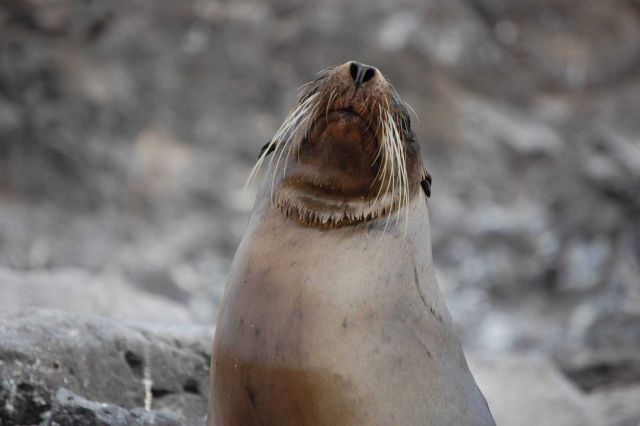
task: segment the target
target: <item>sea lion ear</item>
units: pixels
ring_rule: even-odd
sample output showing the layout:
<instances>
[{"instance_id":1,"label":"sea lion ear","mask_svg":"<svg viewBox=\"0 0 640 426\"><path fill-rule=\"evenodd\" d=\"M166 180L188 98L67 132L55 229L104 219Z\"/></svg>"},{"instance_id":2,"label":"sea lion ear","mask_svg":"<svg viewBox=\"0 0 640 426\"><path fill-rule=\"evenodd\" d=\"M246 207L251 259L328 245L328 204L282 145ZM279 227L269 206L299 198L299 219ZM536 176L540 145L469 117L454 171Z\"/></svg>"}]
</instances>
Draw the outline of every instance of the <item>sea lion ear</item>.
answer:
<instances>
[{"instance_id":1,"label":"sea lion ear","mask_svg":"<svg viewBox=\"0 0 640 426\"><path fill-rule=\"evenodd\" d=\"M277 144L272 144L269 140L261 149L258 158L262 158L264 154L265 157L274 151L275 151L276 147Z\"/></svg>"},{"instance_id":2,"label":"sea lion ear","mask_svg":"<svg viewBox=\"0 0 640 426\"><path fill-rule=\"evenodd\" d=\"M423 169L422 177L421 180L420 184L427 197L430 197L431 193L431 189L432 179L431 175L425 170Z\"/></svg>"}]
</instances>

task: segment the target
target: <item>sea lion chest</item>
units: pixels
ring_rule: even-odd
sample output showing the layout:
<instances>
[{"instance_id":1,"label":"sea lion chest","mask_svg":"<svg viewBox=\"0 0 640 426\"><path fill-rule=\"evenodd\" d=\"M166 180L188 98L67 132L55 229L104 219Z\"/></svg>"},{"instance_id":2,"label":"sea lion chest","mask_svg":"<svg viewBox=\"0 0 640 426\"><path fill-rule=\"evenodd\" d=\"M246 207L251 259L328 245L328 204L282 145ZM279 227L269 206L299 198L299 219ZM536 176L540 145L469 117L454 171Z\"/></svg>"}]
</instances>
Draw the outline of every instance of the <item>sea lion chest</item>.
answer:
<instances>
[{"instance_id":1,"label":"sea lion chest","mask_svg":"<svg viewBox=\"0 0 640 426\"><path fill-rule=\"evenodd\" d=\"M219 424L313 425L358 424L418 424L445 419L451 409L457 409L463 421L467 416L468 400L479 396L453 332L449 314L439 294L431 259L428 219L425 200L417 196L407 215L336 229L317 229L298 225L267 206L257 211L235 257L218 320L213 356L215 416Z\"/></svg>"}]
</instances>

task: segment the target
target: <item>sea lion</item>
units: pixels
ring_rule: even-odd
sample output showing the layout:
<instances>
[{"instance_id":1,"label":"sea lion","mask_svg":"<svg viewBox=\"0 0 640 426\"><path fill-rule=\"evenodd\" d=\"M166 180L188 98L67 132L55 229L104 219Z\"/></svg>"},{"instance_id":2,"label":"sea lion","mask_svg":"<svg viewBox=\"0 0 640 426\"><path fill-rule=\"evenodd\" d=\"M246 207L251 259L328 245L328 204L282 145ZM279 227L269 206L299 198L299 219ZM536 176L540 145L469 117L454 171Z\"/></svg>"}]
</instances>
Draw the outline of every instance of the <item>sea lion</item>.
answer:
<instances>
[{"instance_id":1,"label":"sea lion","mask_svg":"<svg viewBox=\"0 0 640 426\"><path fill-rule=\"evenodd\" d=\"M431 189L431 178L422 165L418 144L412 130L408 108L378 69L355 61L321 72L318 78L302 87L296 105L272 140L264 147L252 175L263 165L269 165L248 229L236 253L221 304L213 346L208 425L226 426L237 425L494 425L491 413L469 370L448 311L439 290L432 259L427 199Z\"/></svg>"}]
</instances>

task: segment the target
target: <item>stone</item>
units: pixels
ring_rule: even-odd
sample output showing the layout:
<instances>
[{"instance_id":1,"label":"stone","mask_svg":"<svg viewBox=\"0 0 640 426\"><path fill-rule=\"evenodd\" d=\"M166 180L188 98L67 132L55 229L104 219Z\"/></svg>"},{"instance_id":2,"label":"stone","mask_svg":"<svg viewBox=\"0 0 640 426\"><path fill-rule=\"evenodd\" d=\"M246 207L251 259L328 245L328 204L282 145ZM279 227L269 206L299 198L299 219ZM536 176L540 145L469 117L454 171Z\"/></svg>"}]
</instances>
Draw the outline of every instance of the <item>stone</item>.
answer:
<instances>
[{"instance_id":1,"label":"stone","mask_svg":"<svg viewBox=\"0 0 640 426\"><path fill-rule=\"evenodd\" d=\"M0 280L2 287L2 298L0 298L0 311L4 314L15 313L30 308L46 308L63 310L83 314L101 315L124 320L158 323L167 325L176 324L188 324L193 322L193 317L185 306L167 298L141 291L128 284L121 276L104 274L92 275L83 270L66 268L53 271L40 271L18 272L0 266Z\"/></svg>"},{"instance_id":2,"label":"stone","mask_svg":"<svg viewBox=\"0 0 640 426\"><path fill-rule=\"evenodd\" d=\"M56 393L52 408L47 419L40 426L63 426L67 425L80 426L181 426L184 425L175 414L151 411L146 411L141 408L126 410L115 405L89 401L76 395L64 388L60 388Z\"/></svg>"},{"instance_id":3,"label":"stone","mask_svg":"<svg viewBox=\"0 0 640 426\"><path fill-rule=\"evenodd\" d=\"M601 407L602 412L607 420L607 425L614 426L636 426L640 424L640 411L638 408L638 401L640 401L640 385L626 388L610 389L606 391L595 392L589 395L588 400L591 405Z\"/></svg>"},{"instance_id":4,"label":"stone","mask_svg":"<svg viewBox=\"0 0 640 426\"><path fill-rule=\"evenodd\" d=\"M600 411L591 407L585 396L566 379L550 361L542 356L494 356L470 354L468 358L470 368L479 386L486 398L497 425L524 426L554 426L558 425L569 426L597 426L605 424L600 417Z\"/></svg>"},{"instance_id":5,"label":"stone","mask_svg":"<svg viewBox=\"0 0 640 426\"><path fill-rule=\"evenodd\" d=\"M206 414L209 386L210 347L212 339L211 330L202 327L188 326L165 327L157 325L146 328L142 323L126 323L95 316L85 316L50 310L28 310L21 313L0 317L0 424L7 426L42 423L50 414L52 419L78 415L89 409L98 420L102 414L93 409L104 403L122 408L114 408L113 415L124 415L132 418L144 408L169 412L183 424L198 425ZM62 403L56 396L63 387L75 395L73 404Z\"/></svg>"}]
</instances>

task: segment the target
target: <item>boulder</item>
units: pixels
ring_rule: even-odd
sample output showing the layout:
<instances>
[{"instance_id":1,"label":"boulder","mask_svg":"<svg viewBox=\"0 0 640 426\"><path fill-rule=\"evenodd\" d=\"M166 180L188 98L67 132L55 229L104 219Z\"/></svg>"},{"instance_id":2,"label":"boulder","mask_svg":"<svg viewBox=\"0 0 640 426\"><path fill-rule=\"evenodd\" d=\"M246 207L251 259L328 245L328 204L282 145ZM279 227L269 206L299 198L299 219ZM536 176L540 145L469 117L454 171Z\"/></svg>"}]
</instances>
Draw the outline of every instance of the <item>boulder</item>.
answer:
<instances>
[{"instance_id":1,"label":"boulder","mask_svg":"<svg viewBox=\"0 0 640 426\"><path fill-rule=\"evenodd\" d=\"M470 367L478 384L485 396L497 424L513 426L597 426L605 424L600 417L599 410L591 406L585 396L565 378L549 360L541 356L502 356L472 355L468 357Z\"/></svg>"},{"instance_id":2,"label":"boulder","mask_svg":"<svg viewBox=\"0 0 640 426\"><path fill-rule=\"evenodd\" d=\"M129 410L110 404L89 401L76 395L64 388L60 388L56 394L50 415L42 424L42 426L62 426L66 425L85 426L181 426L182 424L174 413L148 412L141 408Z\"/></svg>"},{"instance_id":3,"label":"boulder","mask_svg":"<svg viewBox=\"0 0 640 426\"><path fill-rule=\"evenodd\" d=\"M206 414L209 385L210 346L212 339L211 330L190 325L169 327L139 323L126 323L95 316L84 316L52 310L30 310L20 313L0 317L0 424L8 426L40 423L46 420L69 425L98 424L106 418L129 419L132 423L113 423L138 425L145 418L172 419L187 425L198 425ZM145 410L164 410L171 414L151 414L141 419L135 417ZM66 419L88 412L79 423L60 423L60 419ZM96 419L96 423L81 423L86 419Z\"/></svg>"},{"instance_id":4,"label":"boulder","mask_svg":"<svg viewBox=\"0 0 640 426\"><path fill-rule=\"evenodd\" d=\"M5 314L19 312L28 308L46 308L63 310L80 314L102 315L123 320L142 321L165 324L187 324L193 321L193 317L186 307L177 302L161 296L139 290L130 285L119 276L104 274L93 275L83 270L67 268L55 270L26 271L17 271L0 267L0 281L2 288L2 296L0 300L0 312Z\"/></svg>"}]
</instances>

